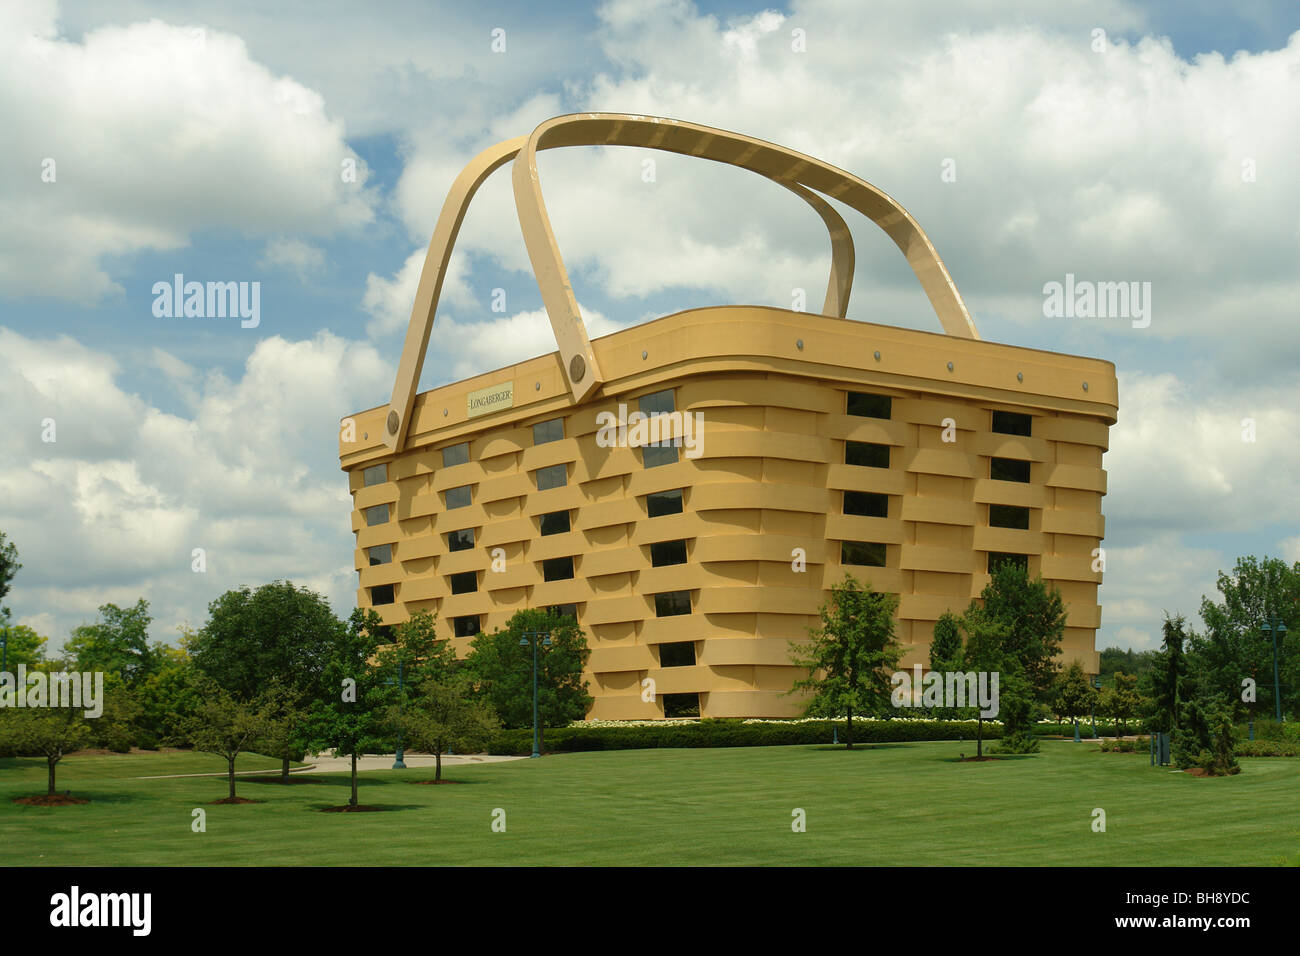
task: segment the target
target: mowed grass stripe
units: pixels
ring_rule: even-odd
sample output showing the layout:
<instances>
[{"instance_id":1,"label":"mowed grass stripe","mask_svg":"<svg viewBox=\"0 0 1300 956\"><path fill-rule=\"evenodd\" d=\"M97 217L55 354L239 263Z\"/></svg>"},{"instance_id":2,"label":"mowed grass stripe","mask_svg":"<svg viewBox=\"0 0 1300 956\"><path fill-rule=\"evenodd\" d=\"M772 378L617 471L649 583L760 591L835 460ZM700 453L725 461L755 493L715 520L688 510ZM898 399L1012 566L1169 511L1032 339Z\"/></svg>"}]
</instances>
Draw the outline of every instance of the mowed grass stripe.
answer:
<instances>
[{"instance_id":1,"label":"mowed grass stripe","mask_svg":"<svg viewBox=\"0 0 1300 956\"><path fill-rule=\"evenodd\" d=\"M60 767L59 788L93 800L83 807L43 808L13 805L11 797L43 792L43 760L0 760L0 862L76 865L266 865L667 864L1058 865L1263 865L1300 859L1300 815L1293 797L1300 782L1300 760L1243 759L1244 773L1232 778L1198 779L1149 766L1146 755L1100 754L1094 744L1052 741L1034 756L983 763L956 763L958 753L972 753L970 742L890 744L847 751L829 746L631 751L553 755L534 760L445 768L446 786L415 786L405 781L431 778L431 768L362 773L360 802L395 808L381 813L337 814L316 812L348 800L347 774L310 775L310 784L238 783L239 794L265 803L218 807L226 785L222 778L135 779L144 775L220 771L221 761L198 754L69 757ZM191 811L200 806L207 812L207 833L191 833ZM507 832L494 834L490 827L494 808L506 810ZM791 832L793 809L807 811L807 833ZM240 769L274 768L275 762L252 754ZM1092 811L1106 810L1107 833L1092 832Z\"/></svg>"}]
</instances>

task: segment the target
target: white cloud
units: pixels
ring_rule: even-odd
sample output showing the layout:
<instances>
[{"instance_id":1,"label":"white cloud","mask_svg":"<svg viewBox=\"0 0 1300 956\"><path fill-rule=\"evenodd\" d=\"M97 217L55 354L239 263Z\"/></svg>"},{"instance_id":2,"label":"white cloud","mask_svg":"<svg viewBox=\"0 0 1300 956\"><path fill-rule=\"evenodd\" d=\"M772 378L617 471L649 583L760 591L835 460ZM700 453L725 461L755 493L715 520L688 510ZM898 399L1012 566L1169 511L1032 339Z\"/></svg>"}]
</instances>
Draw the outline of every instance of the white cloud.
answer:
<instances>
[{"instance_id":1,"label":"white cloud","mask_svg":"<svg viewBox=\"0 0 1300 956\"><path fill-rule=\"evenodd\" d=\"M0 295L51 297L90 304L122 289L105 266L104 257L181 248L197 231L227 229L251 236L280 234L327 235L364 224L372 219L372 199L365 189L366 168L346 144L342 124L327 115L320 95L252 60L241 37L196 25L175 25L157 21L94 28L76 43L59 35L53 6L22 12L12 3L0 9L0 114L5 116L6 139L0 166ZM345 159L358 161L358 181L345 184L339 172Z\"/></svg>"},{"instance_id":2,"label":"white cloud","mask_svg":"<svg viewBox=\"0 0 1300 956\"><path fill-rule=\"evenodd\" d=\"M295 275L304 283L311 277L323 271L325 264L325 256L322 249L298 239L279 237L268 241L259 264L266 268L282 269Z\"/></svg>"}]
</instances>

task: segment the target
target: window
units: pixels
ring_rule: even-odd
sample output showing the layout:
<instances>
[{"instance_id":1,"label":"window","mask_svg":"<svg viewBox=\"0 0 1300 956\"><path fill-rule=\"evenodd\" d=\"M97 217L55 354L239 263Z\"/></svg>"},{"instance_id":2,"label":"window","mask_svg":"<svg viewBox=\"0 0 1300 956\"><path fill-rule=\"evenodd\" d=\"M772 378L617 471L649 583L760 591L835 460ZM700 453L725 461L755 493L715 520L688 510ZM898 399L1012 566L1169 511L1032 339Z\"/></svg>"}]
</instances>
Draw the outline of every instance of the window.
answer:
<instances>
[{"instance_id":1,"label":"window","mask_svg":"<svg viewBox=\"0 0 1300 956\"><path fill-rule=\"evenodd\" d=\"M841 563L845 565L852 565L882 567L886 564L886 546L882 543L842 541Z\"/></svg>"},{"instance_id":2,"label":"window","mask_svg":"<svg viewBox=\"0 0 1300 956\"><path fill-rule=\"evenodd\" d=\"M656 617L665 617L691 614L691 600L689 591L676 591L674 592L662 592L654 595L656 612Z\"/></svg>"},{"instance_id":3,"label":"window","mask_svg":"<svg viewBox=\"0 0 1300 956\"><path fill-rule=\"evenodd\" d=\"M382 544L384 545L373 546L367 549L368 562L370 566L376 566L390 563L392 559L392 548L391 544Z\"/></svg>"},{"instance_id":4,"label":"window","mask_svg":"<svg viewBox=\"0 0 1300 956\"><path fill-rule=\"evenodd\" d=\"M696 717L700 716L699 696L696 692L691 694L666 694L660 695L664 704L665 718Z\"/></svg>"},{"instance_id":5,"label":"window","mask_svg":"<svg viewBox=\"0 0 1300 956\"><path fill-rule=\"evenodd\" d=\"M675 463L679 460L677 447L673 445L647 445L642 447L643 464L646 469Z\"/></svg>"},{"instance_id":6,"label":"window","mask_svg":"<svg viewBox=\"0 0 1300 956\"><path fill-rule=\"evenodd\" d=\"M563 618L572 619L576 624L577 618L577 605L570 602L570 604L553 605L546 608L549 614Z\"/></svg>"},{"instance_id":7,"label":"window","mask_svg":"<svg viewBox=\"0 0 1300 956\"><path fill-rule=\"evenodd\" d=\"M991 504L989 508L989 527L995 527L1028 530L1029 526L1029 508L1023 507Z\"/></svg>"},{"instance_id":8,"label":"window","mask_svg":"<svg viewBox=\"0 0 1300 956\"><path fill-rule=\"evenodd\" d=\"M992 432L1023 436L1030 436L1032 428L1032 415L999 411L992 411Z\"/></svg>"},{"instance_id":9,"label":"window","mask_svg":"<svg viewBox=\"0 0 1300 956\"><path fill-rule=\"evenodd\" d=\"M683 513L683 489L674 490L651 493L646 496L648 516L653 517Z\"/></svg>"},{"instance_id":10,"label":"window","mask_svg":"<svg viewBox=\"0 0 1300 956\"><path fill-rule=\"evenodd\" d=\"M659 542L650 544L652 566L657 567L684 564L687 560L686 542L682 540Z\"/></svg>"},{"instance_id":11,"label":"window","mask_svg":"<svg viewBox=\"0 0 1300 956\"><path fill-rule=\"evenodd\" d=\"M371 606L377 606L390 605L395 603L395 590L393 584L385 584L370 587Z\"/></svg>"},{"instance_id":12,"label":"window","mask_svg":"<svg viewBox=\"0 0 1300 956\"><path fill-rule=\"evenodd\" d=\"M455 637L462 638L473 637L480 632L480 617L476 615L464 616L452 618L453 633Z\"/></svg>"},{"instance_id":13,"label":"window","mask_svg":"<svg viewBox=\"0 0 1300 956\"><path fill-rule=\"evenodd\" d=\"M457 573L449 575L449 580L452 594L472 593L477 591L477 572L472 571L468 572Z\"/></svg>"},{"instance_id":14,"label":"window","mask_svg":"<svg viewBox=\"0 0 1300 956\"><path fill-rule=\"evenodd\" d=\"M1012 481L1026 483L1030 482L1030 462L1021 460L1000 458L990 458L990 478L995 480Z\"/></svg>"},{"instance_id":15,"label":"window","mask_svg":"<svg viewBox=\"0 0 1300 956\"><path fill-rule=\"evenodd\" d=\"M885 396L866 393L847 392L847 411L848 415L886 419L891 419L892 400L889 396Z\"/></svg>"},{"instance_id":16,"label":"window","mask_svg":"<svg viewBox=\"0 0 1300 956\"><path fill-rule=\"evenodd\" d=\"M387 481L387 464L374 465L363 470L363 486L368 487L377 484L383 483Z\"/></svg>"},{"instance_id":17,"label":"window","mask_svg":"<svg viewBox=\"0 0 1300 956\"><path fill-rule=\"evenodd\" d=\"M695 644L691 641L672 643L658 644L660 667L671 667L692 666L696 665Z\"/></svg>"},{"instance_id":18,"label":"window","mask_svg":"<svg viewBox=\"0 0 1300 956\"><path fill-rule=\"evenodd\" d=\"M446 509L451 510L469 506L472 501L471 486L467 485L454 488L447 489L445 493Z\"/></svg>"},{"instance_id":19,"label":"window","mask_svg":"<svg viewBox=\"0 0 1300 956\"><path fill-rule=\"evenodd\" d=\"M535 446L561 440L564 438L564 426L562 417L533 424L533 440Z\"/></svg>"},{"instance_id":20,"label":"window","mask_svg":"<svg viewBox=\"0 0 1300 956\"><path fill-rule=\"evenodd\" d=\"M1020 554L989 552L987 569L989 574L995 573L998 568L1004 565L1009 565L1017 568L1026 573L1028 572L1028 555Z\"/></svg>"},{"instance_id":21,"label":"window","mask_svg":"<svg viewBox=\"0 0 1300 956\"><path fill-rule=\"evenodd\" d=\"M367 526L374 526L385 523L389 521L389 504L381 504L365 509L363 513Z\"/></svg>"},{"instance_id":22,"label":"window","mask_svg":"<svg viewBox=\"0 0 1300 956\"><path fill-rule=\"evenodd\" d=\"M890 445L852 441L847 441L845 449L845 462L850 465L881 468L888 468L890 459Z\"/></svg>"},{"instance_id":23,"label":"window","mask_svg":"<svg viewBox=\"0 0 1300 956\"><path fill-rule=\"evenodd\" d=\"M544 581L552 581L572 579L574 575L573 556L559 557L542 561Z\"/></svg>"},{"instance_id":24,"label":"window","mask_svg":"<svg viewBox=\"0 0 1300 956\"><path fill-rule=\"evenodd\" d=\"M540 515L540 534L544 536L563 533L570 531L570 513L565 510Z\"/></svg>"},{"instance_id":25,"label":"window","mask_svg":"<svg viewBox=\"0 0 1300 956\"><path fill-rule=\"evenodd\" d=\"M675 412L674 392L672 388L641 396L639 400L639 411L648 416Z\"/></svg>"},{"instance_id":26,"label":"window","mask_svg":"<svg viewBox=\"0 0 1300 956\"><path fill-rule=\"evenodd\" d=\"M565 486L567 482L567 472L565 463L541 468L536 470L537 489L540 491Z\"/></svg>"},{"instance_id":27,"label":"window","mask_svg":"<svg viewBox=\"0 0 1300 956\"><path fill-rule=\"evenodd\" d=\"M843 512L847 515L852 515L878 517L888 517L888 496L884 494L854 491L845 491L843 501Z\"/></svg>"},{"instance_id":28,"label":"window","mask_svg":"<svg viewBox=\"0 0 1300 956\"><path fill-rule=\"evenodd\" d=\"M451 467L455 465L463 464L469 462L469 444L466 442L446 447L442 451L442 457L443 467Z\"/></svg>"},{"instance_id":29,"label":"window","mask_svg":"<svg viewBox=\"0 0 1300 956\"><path fill-rule=\"evenodd\" d=\"M474 547L475 541L475 532L473 528L451 531L447 535L448 552L456 552L468 550Z\"/></svg>"}]
</instances>

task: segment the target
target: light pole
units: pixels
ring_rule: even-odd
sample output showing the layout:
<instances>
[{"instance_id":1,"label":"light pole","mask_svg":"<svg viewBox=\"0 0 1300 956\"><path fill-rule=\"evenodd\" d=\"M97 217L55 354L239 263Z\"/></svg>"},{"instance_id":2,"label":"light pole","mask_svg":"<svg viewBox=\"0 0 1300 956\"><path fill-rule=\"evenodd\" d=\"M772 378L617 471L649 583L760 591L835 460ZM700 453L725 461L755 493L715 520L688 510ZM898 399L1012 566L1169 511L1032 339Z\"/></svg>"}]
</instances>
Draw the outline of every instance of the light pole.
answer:
<instances>
[{"instance_id":1,"label":"light pole","mask_svg":"<svg viewBox=\"0 0 1300 956\"><path fill-rule=\"evenodd\" d=\"M407 769L403 759L404 755L402 732L400 722L397 731L397 742L395 754L395 762L391 769ZM403 678L403 660L399 657L397 665L397 678L395 683L399 693L399 712L404 709ZM389 679L385 684L392 686L395 682Z\"/></svg>"},{"instance_id":2,"label":"light pole","mask_svg":"<svg viewBox=\"0 0 1300 956\"><path fill-rule=\"evenodd\" d=\"M1090 698L1091 702L1091 712L1092 738L1097 739L1095 715L1097 691L1101 689L1101 676L1099 674L1091 676L1091 685L1094 691Z\"/></svg>"},{"instance_id":3,"label":"light pole","mask_svg":"<svg viewBox=\"0 0 1300 956\"><path fill-rule=\"evenodd\" d=\"M1273 666L1275 710L1276 718L1280 723L1282 719L1279 674L1278 651L1278 644L1279 638L1284 638L1287 632L1285 625L1277 618L1271 618L1269 622L1261 626L1266 633L1271 633L1273 649Z\"/></svg>"},{"instance_id":4,"label":"light pole","mask_svg":"<svg viewBox=\"0 0 1300 956\"><path fill-rule=\"evenodd\" d=\"M533 750L531 758L540 758L539 743L538 693L537 647L539 642L548 647L552 644L548 631L524 631L521 637L520 646L532 645L533 683Z\"/></svg>"}]
</instances>

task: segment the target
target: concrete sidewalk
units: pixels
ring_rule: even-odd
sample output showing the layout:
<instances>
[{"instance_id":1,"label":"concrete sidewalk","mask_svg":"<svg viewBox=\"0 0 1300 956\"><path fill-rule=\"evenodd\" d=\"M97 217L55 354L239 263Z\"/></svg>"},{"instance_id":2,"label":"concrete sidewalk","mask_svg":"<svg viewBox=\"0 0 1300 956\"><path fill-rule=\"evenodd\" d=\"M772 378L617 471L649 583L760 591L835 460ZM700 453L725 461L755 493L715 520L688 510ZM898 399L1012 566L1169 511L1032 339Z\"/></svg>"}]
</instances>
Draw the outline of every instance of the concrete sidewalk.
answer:
<instances>
[{"instance_id":1,"label":"concrete sidewalk","mask_svg":"<svg viewBox=\"0 0 1300 956\"><path fill-rule=\"evenodd\" d=\"M290 769L292 775L341 772L350 774L351 758L347 756L335 757L323 754L308 758L308 766ZM468 755L443 755L442 762L444 769L458 766L516 760L529 758L518 756L504 756L481 754ZM393 754L383 755L363 755L358 758L357 771L391 770L395 758ZM436 765L435 756L426 754L405 754L403 760L408 769L433 769ZM227 777L227 772L143 776L135 779L163 779L189 777ZM278 768L252 771L236 771L236 777L279 775L282 771Z\"/></svg>"}]
</instances>

